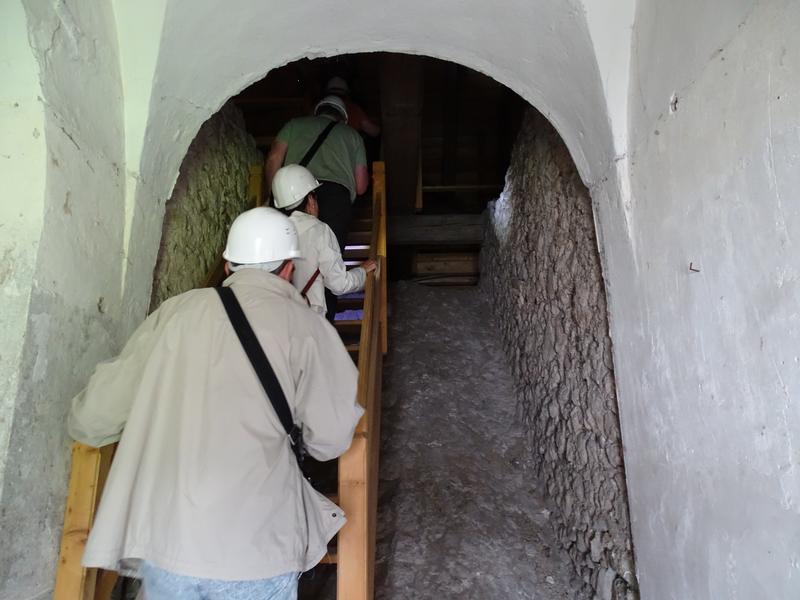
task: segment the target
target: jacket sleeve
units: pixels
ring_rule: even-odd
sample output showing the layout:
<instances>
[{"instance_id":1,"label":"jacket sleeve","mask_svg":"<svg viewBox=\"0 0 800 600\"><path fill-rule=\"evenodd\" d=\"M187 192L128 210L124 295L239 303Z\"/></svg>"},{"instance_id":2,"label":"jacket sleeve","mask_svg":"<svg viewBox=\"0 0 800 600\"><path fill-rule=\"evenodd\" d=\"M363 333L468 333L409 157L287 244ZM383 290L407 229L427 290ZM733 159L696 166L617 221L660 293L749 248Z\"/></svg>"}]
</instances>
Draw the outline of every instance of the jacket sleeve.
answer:
<instances>
[{"instance_id":1,"label":"jacket sleeve","mask_svg":"<svg viewBox=\"0 0 800 600\"><path fill-rule=\"evenodd\" d=\"M337 295L345 294L363 289L366 278L366 272L361 266L348 271L345 265L336 238L329 226L325 225L323 229L324 233L318 237L319 267L324 286Z\"/></svg>"},{"instance_id":2,"label":"jacket sleeve","mask_svg":"<svg viewBox=\"0 0 800 600\"><path fill-rule=\"evenodd\" d=\"M118 357L99 364L85 389L73 398L67 423L69 435L76 440L94 447L101 447L118 441L128 417L143 370L157 338L157 329L163 306L150 315L133 334Z\"/></svg>"},{"instance_id":3,"label":"jacket sleeve","mask_svg":"<svg viewBox=\"0 0 800 600\"><path fill-rule=\"evenodd\" d=\"M303 426L304 441L311 456L320 461L331 460L343 454L350 446L355 428L364 411L356 399L358 372L334 328L319 316L318 326L312 334L297 341L293 364L298 365L300 369L297 376L295 421Z\"/></svg>"}]
</instances>

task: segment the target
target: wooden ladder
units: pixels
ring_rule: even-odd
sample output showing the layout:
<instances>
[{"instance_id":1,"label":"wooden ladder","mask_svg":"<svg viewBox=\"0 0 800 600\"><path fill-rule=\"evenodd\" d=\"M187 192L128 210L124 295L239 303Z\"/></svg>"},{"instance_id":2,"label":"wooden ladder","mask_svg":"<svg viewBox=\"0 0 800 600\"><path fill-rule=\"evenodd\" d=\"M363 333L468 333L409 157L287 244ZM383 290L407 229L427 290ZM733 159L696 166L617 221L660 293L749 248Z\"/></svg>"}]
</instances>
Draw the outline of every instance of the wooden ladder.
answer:
<instances>
[{"instance_id":1,"label":"wooden ladder","mask_svg":"<svg viewBox=\"0 0 800 600\"><path fill-rule=\"evenodd\" d=\"M336 326L358 368L358 400L366 410L357 427L351 447L338 461L338 493L335 498L349 519L336 538L336 551L330 551L320 563L337 565L337 600L372 600L373 594L378 468L380 437L380 411L383 356L388 351L387 311L385 165L377 161L373 166L372 201L367 214L357 216L353 221L344 258L351 266L370 257L378 262L378 270L368 275L363 294L353 294L340 300L339 311L357 311L358 318L336 320ZM72 452L72 464L53 600L108 600L119 576L116 572L83 568L80 562L113 456L115 444L97 449L75 442ZM249 195L254 206L262 205L263 170L259 165L251 168ZM220 261L210 272L205 285L218 285L224 277L224 262Z\"/></svg>"}]
</instances>

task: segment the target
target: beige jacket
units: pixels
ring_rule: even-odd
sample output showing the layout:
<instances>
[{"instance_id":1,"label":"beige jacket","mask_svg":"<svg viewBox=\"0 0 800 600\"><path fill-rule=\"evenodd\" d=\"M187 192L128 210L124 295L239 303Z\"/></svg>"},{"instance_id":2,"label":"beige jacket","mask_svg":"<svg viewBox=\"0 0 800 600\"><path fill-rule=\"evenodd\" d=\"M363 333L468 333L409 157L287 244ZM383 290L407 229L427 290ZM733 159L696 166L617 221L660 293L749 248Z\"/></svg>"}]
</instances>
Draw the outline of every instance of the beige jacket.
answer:
<instances>
[{"instance_id":1,"label":"beige jacket","mask_svg":"<svg viewBox=\"0 0 800 600\"><path fill-rule=\"evenodd\" d=\"M135 569L137 559L146 560L165 570L190 576L229 580L266 578L287 572L308 570L325 555L327 543L345 522L341 509L313 490L300 473L286 435L245 354L214 289L196 289L168 300L138 328L118 358L99 365L87 388L73 400L68 429L73 438L96 447L120 441L82 561L84 566ZM224 281L233 288L275 371L298 423L302 423L308 450L318 460L331 460L347 450L362 409L356 402L357 371L333 327L311 310L290 283L263 271L243 269Z\"/></svg>"},{"instance_id":2,"label":"beige jacket","mask_svg":"<svg viewBox=\"0 0 800 600\"><path fill-rule=\"evenodd\" d=\"M326 313L326 306L324 288L328 288L335 295L345 294L363 289L366 278L366 270L359 266L348 271L342 257L338 242L331 228L316 217L300 211L294 211L290 217L297 230L302 258L295 259L294 285L301 292L316 270L320 269L320 274L306 294L311 308L323 315Z\"/></svg>"}]
</instances>

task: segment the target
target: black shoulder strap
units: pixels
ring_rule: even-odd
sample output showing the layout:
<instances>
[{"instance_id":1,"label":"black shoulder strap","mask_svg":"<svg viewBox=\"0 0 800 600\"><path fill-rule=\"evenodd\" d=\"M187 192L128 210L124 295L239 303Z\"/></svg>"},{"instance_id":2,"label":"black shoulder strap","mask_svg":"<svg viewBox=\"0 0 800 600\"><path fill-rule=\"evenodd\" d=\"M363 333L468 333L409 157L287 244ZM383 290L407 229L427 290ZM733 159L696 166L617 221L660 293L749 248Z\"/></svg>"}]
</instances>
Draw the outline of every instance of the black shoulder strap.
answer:
<instances>
[{"instance_id":1,"label":"black shoulder strap","mask_svg":"<svg viewBox=\"0 0 800 600\"><path fill-rule=\"evenodd\" d=\"M294 436L297 430L287 401L283 391L268 359L231 288L227 287L218 287L216 290L223 304L236 333L269 399L287 434Z\"/></svg>"},{"instance_id":2,"label":"black shoulder strap","mask_svg":"<svg viewBox=\"0 0 800 600\"><path fill-rule=\"evenodd\" d=\"M331 121L323 130L319 135L298 164L301 166L306 167L310 162L320 147L334 127L337 125L337 121Z\"/></svg>"}]
</instances>

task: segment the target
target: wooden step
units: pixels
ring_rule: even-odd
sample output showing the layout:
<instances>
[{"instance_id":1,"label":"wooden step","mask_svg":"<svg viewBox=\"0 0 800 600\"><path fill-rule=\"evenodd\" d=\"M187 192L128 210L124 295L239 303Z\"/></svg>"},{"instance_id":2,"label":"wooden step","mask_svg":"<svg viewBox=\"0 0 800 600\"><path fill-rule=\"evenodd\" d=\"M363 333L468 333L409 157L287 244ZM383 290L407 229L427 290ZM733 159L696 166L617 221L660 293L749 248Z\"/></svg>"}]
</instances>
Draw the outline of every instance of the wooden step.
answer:
<instances>
[{"instance_id":1,"label":"wooden step","mask_svg":"<svg viewBox=\"0 0 800 600\"><path fill-rule=\"evenodd\" d=\"M336 329L342 334L357 334L361 331L362 320L336 320L335 323Z\"/></svg>"},{"instance_id":2,"label":"wooden step","mask_svg":"<svg viewBox=\"0 0 800 600\"><path fill-rule=\"evenodd\" d=\"M449 274L436 274L417 277L413 280L419 284L431 286L476 286L479 280L479 275Z\"/></svg>"},{"instance_id":3,"label":"wooden step","mask_svg":"<svg viewBox=\"0 0 800 600\"><path fill-rule=\"evenodd\" d=\"M363 295L348 295L346 296L340 296L338 300L337 307L337 311L354 310L363 309L364 298Z\"/></svg>"},{"instance_id":4,"label":"wooden step","mask_svg":"<svg viewBox=\"0 0 800 600\"><path fill-rule=\"evenodd\" d=\"M359 245L370 244L372 237L372 232L368 231L352 231L348 234L347 245Z\"/></svg>"},{"instance_id":5,"label":"wooden step","mask_svg":"<svg viewBox=\"0 0 800 600\"><path fill-rule=\"evenodd\" d=\"M370 254L370 246L367 244L354 244L352 245L347 245L343 254L343 259L348 260L358 260L362 261L368 259Z\"/></svg>"},{"instance_id":6,"label":"wooden step","mask_svg":"<svg viewBox=\"0 0 800 600\"><path fill-rule=\"evenodd\" d=\"M368 231L372 231L372 218L356 218L351 221L350 226L350 231L361 231L359 232Z\"/></svg>"},{"instance_id":7,"label":"wooden step","mask_svg":"<svg viewBox=\"0 0 800 600\"><path fill-rule=\"evenodd\" d=\"M338 560L338 555L335 553L328 552L322 559L318 564L325 565L333 565L337 564Z\"/></svg>"}]
</instances>

